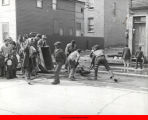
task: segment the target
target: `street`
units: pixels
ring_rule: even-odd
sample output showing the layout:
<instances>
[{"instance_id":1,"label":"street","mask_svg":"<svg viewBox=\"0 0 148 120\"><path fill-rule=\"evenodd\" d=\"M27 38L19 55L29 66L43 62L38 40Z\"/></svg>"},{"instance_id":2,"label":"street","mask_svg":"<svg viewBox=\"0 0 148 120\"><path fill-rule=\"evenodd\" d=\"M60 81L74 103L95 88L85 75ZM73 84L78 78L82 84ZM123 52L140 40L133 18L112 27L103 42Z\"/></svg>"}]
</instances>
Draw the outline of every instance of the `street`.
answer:
<instances>
[{"instance_id":1,"label":"street","mask_svg":"<svg viewBox=\"0 0 148 120\"><path fill-rule=\"evenodd\" d=\"M120 82L116 83L110 80L108 75L104 73L99 73L100 78L96 81L93 80L93 73L88 76L84 77L77 75L77 81L69 81L66 74L61 75L61 85L50 85L53 80L54 76L50 74L39 74L37 79L32 80L33 85L28 85L26 81L20 76L16 79L10 80L0 79L0 114L3 115L61 115L121 115L126 115L124 114L131 115L143 115L148 114L148 102L147 104L148 96L148 83L147 78L141 78L121 76L116 76Z\"/></svg>"}]
</instances>

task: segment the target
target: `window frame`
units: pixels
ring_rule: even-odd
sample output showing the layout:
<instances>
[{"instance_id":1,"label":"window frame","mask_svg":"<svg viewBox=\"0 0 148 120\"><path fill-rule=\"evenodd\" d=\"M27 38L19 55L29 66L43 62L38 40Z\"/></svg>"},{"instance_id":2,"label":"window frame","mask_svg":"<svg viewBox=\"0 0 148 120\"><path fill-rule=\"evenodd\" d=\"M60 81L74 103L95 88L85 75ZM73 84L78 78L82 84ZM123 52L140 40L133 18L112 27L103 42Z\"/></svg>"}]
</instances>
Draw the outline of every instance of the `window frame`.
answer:
<instances>
[{"instance_id":1,"label":"window frame","mask_svg":"<svg viewBox=\"0 0 148 120\"><path fill-rule=\"evenodd\" d=\"M7 37L3 35L5 34L3 33L7 33L8 37L9 36L10 32L10 29L9 22L3 22L1 23L2 27L2 34L3 42ZM8 31L6 32L4 30L4 25L8 25ZM5 37L6 37L6 38L5 39Z\"/></svg>"},{"instance_id":2,"label":"window frame","mask_svg":"<svg viewBox=\"0 0 148 120\"><path fill-rule=\"evenodd\" d=\"M44 9L43 8L43 0L36 0L36 8ZM41 1L42 6L40 7L38 6L38 2Z\"/></svg>"},{"instance_id":3,"label":"window frame","mask_svg":"<svg viewBox=\"0 0 148 120\"><path fill-rule=\"evenodd\" d=\"M89 17L88 20L88 30L87 28L88 33L95 33L95 24L91 25L90 22L91 24L90 20L93 20L94 23L94 17ZM89 30L89 29L93 27L93 30Z\"/></svg>"},{"instance_id":4,"label":"window frame","mask_svg":"<svg viewBox=\"0 0 148 120\"><path fill-rule=\"evenodd\" d=\"M2 6L9 6L10 4L10 0L9 1L9 3L5 4L4 3L5 0L2 0Z\"/></svg>"},{"instance_id":5,"label":"window frame","mask_svg":"<svg viewBox=\"0 0 148 120\"><path fill-rule=\"evenodd\" d=\"M57 0L52 0L52 10L57 10Z\"/></svg>"}]
</instances>

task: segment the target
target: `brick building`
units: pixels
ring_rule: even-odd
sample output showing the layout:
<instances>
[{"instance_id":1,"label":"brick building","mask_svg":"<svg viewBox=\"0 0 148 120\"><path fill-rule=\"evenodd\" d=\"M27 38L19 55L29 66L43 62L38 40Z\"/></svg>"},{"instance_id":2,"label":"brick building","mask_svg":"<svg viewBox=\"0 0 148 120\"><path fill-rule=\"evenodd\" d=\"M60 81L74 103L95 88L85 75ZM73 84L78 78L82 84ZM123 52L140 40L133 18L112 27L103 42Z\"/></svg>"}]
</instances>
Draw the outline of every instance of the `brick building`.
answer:
<instances>
[{"instance_id":1,"label":"brick building","mask_svg":"<svg viewBox=\"0 0 148 120\"><path fill-rule=\"evenodd\" d=\"M82 2L75 0L1 0L0 5L0 42L2 42L6 37L10 36L15 40L17 39L17 35L26 33L35 32L41 33L49 35L71 36L75 36L75 35L79 36L83 35L84 27L84 14L83 10L84 6L84 2Z\"/></svg>"}]
</instances>

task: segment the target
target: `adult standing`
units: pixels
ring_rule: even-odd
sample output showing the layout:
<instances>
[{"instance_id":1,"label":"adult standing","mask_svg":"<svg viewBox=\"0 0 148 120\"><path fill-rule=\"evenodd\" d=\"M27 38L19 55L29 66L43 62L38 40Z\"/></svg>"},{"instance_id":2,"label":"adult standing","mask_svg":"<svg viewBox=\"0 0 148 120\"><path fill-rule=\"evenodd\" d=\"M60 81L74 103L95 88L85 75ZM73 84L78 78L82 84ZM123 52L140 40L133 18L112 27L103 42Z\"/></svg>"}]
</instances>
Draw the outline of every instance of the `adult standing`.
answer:
<instances>
[{"instance_id":1,"label":"adult standing","mask_svg":"<svg viewBox=\"0 0 148 120\"><path fill-rule=\"evenodd\" d=\"M131 59L131 55L130 48L128 46L127 44L123 50L122 56L124 65L124 72L127 71L128 73L128 67L129 69Z\"/></svg>"},{"instance_id":2,"label":"adult standing","mask_svg":"<svg viewBox=\"0 0 148 120\"><path fill-rule=\"evenodd\" d=\"M65 62L65 57L66 59L64 52L61 48L61 42L57 42L53 45L55 46L54 55L56 63L55 72L55 78L53 82L52 83L53 85L60 84L60 81L59 74L61 70L62 66Z\"/></svg>"}]
</instances>

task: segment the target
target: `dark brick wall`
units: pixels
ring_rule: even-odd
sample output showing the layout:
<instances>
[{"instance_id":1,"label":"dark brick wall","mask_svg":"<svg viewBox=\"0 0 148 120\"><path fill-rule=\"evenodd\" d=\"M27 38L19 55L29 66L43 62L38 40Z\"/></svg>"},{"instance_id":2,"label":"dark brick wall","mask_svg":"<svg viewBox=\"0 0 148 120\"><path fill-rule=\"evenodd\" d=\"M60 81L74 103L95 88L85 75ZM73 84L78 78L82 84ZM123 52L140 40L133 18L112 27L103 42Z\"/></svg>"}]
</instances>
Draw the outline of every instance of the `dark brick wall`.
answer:
<instances>
[{"instance_id":1,"label":"dark brick wall","mask_svg":"<svg viewBox=\"0 0 148 120\"><path fill-rule=\"evenodd\" d=\"M44 0L43 4L43 8L37 8L36 5L36 0L16 0L17 14L17 32L18 34L22 33L22 34L26 33L35 32L39 32L39 33L51 35L57 32L59 32L59 26L63 26L62 27L64 31L64 35L68 35L69 33L69 29L72 28L74 29L74 18L75 16L73 10L74 12L74 5L73 1L69 0L58 0L58 5L57 10L53 10L51 6L51 0ZM55 26L54 27L55 20L57 21L57 25Z\"/></svg>"},{"instance_id":2,"label":"dark brick wall","mask_svg":"<svg viewBox=\"0 0 148 120\"><path fill-rule=\"evenodd\" d=\"M60 37L62 36L53 35L52 36L48 36L48 38L47 42L50 46L52 53L54 50L54 44L56 41L60 41L62 44L62 49L65 50L66 45L72 41L70 40L75 40L78 48L83 49L81 50L85 50L87 49L91 50L92 46L96 44L98 44L102 47L100 48L104 48L104 38L98 37L78 37L66 36Z\"/></svg>"}]
</instances>

